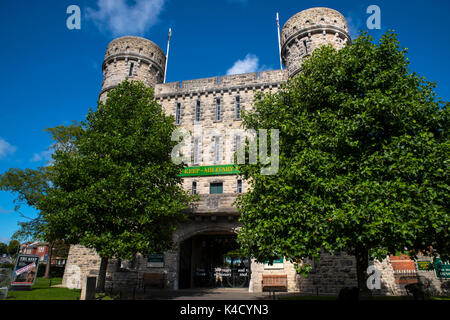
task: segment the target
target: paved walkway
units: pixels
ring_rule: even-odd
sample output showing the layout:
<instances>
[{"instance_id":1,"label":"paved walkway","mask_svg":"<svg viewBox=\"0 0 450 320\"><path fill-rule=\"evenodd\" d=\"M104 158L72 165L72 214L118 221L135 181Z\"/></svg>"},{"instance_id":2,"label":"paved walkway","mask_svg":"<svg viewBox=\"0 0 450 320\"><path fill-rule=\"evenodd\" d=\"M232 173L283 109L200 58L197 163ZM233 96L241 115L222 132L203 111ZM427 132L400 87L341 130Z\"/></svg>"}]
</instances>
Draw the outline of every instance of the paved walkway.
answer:
<instances>
[{"instance_id":1,"label":"paved walkway","mask_svg":"<svg viewBox=\"0 0 450 320\"><path fill-rule=\"evenodd\" d=\"M215 288L213 289L190 289L173 291L161 290L146 290L145 293L141 290L133 292L121 292L121 299L151 300L265 300L270 299L269 293L249 293L247 289Z\"/></svg>"}]
</instances>

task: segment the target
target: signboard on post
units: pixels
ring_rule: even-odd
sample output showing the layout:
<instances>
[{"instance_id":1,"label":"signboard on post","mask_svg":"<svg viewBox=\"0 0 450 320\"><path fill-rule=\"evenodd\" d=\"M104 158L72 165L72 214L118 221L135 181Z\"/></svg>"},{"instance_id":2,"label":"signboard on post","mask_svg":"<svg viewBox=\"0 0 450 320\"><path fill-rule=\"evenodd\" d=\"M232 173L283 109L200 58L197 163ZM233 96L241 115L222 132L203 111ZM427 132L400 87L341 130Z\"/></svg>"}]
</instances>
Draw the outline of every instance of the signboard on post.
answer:
<instances>
[{"instance_id":1,"label":"signboard on post","mask_svg":"<svg viewBox=\"0 0 450 320\"><path fill-rule=\"evenodd\" d=\"M238 174L239 172L237 165L232 164L230 165L216 165L208 166L186 167L180 172L179 176L184 177L208 176L231 175Z\"/></svg>"},{"instance_id":2,"label":"signboard on post","mask_svg":"<svg viewBox=\"0 0 450 320\"><path fill-rule=\"evenodd\" d=\"M265 261L264 265L264 269L284 269L284 258L278 258L280 259L275 259L271 265L269 260Z\"/></svg>"},{"instance_id":3,"label":"signboard on post","mask_svg":"<svg viewBox=\"0 0 450 320\"><path fill-rule=\"evenodd\" d=\"M164 254L149 254L147 260L147 266L153 268L163 268L164 266Z\"/></svg>"},{"instance_id":4,"label":"signboard on post","mask_svg":"<svg viewBox=\"0 0 450 320\"><path fill-rule=\"evenodd\" d=\"M450 262L444 262L439 258L435 258L434 263L434 267L436 275L436 277L437 277L441 279L450 279Z\"/></svg>"},{"instance_id":5,"label":"signboard on post","mask_svg":"<svg viewBox=\"0 0 450 320\"><path fill-rule=\"evenodd\" d=\"M37 275L40 257L35 255L25 255L21 254L17 256L16 264L14 270L12 279L11 286L16 287L27 287L31 288L31 287L35 282Z\"/></svg>"}]
</instances>

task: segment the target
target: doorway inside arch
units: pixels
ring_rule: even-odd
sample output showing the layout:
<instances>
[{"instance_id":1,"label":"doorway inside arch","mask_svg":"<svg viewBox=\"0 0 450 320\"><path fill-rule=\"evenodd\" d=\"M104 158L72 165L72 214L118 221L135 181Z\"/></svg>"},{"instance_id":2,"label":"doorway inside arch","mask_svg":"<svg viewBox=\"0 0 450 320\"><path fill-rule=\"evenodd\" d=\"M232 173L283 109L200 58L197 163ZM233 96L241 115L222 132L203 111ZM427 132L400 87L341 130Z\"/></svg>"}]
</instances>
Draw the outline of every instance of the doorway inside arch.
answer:
<instances>
[{"instance_id":1,"label":"doorway inside arch","mask_svg":"<svg viewBox=\"0 0 450 320\"><path fill-rule=\"evenodd\" d=\"M242 254L237 243L235 234L229 233L202 233L194 236L184 241L180 245L179 289L196 288L245 288L249 286L250 270L250 259Z\"/></svg>"}]
</instances>

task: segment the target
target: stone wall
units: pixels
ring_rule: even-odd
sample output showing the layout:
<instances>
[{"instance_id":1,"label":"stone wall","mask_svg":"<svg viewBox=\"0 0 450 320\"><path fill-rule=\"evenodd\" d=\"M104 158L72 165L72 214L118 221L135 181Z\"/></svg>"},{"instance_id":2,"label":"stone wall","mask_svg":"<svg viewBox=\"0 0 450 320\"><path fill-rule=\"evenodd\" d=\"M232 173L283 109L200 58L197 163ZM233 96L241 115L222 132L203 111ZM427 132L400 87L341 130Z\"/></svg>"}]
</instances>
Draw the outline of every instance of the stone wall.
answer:
<instances>
[{"instance_id":1,"label":"stone wall","mask_svg":"<svg viewBox=\"0 0 450 320\"><path fill-rule=\"evenodd\" d=\"M306 58L310 56L315 49L323 45L331 44L335 49L341 49L346 45L351 43L351 40L346 20L342 14L335 10L327 8L312 8L301 12L290 18L285 24L281 33L281 49L283 62L285 65L290 78L301 71L301 67Z\"/></svg>"},{"instance_id":2,"label":"stone wall","mask_svg":"<svg viewBox=\"0 0 450 320\"><path fill-rule=\"evenodd\" d=\"M126 36L115 39L108 45L104 60L102 67L103 71L103 78L102 89L100 93L100 100L104 101L106 99L107 91L113 88L126 79L141 81L148 86L153 86L158 83L162 83L164 78L165 62L166 60L165 53L154 43L146 38Z\"/></svg>"},{"instance_id":3,"label":"stone wall","mask_svg":"<svg viewBox=\"0 0 450 320\"><path fill-rule=\"evenodd\" d=\"M65 268L62 284L65 287L73 289L81 289L82 284L84 283L87 276L97 276L100 265L100 258L94 249L89 249L79 245L70 245L69 253Z\"/></svg>"},{"instance_id":4,"label":"stone wall","mask_svg":"<svg viewBox=\"0 0 450 320\"><path fill-rule=\"evenodd\" d=\"M441 279L436 276L435 270L420 270L416 267L417 271L417 275L419 282L423 284L425 292L430 295L450 295L450 279ZM417 260L424 261L428 261L433 264L433 258L425 256L419 256Z\"/></svg>"}]
</instances>

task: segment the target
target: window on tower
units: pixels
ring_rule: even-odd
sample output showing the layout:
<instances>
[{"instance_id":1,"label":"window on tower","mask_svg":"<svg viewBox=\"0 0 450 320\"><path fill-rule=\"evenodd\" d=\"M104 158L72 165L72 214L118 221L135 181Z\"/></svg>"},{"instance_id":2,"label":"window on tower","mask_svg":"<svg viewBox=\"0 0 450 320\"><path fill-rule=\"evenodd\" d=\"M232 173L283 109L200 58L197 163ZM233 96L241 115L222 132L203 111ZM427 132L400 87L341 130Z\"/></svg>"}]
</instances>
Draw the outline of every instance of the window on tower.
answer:
<instances>
[{"instance_id":1,"label":"window on tower","mask_svg":"<svg viewBox=\"0 0 450 320\"><path fill-rule=\"evenodd\" d=\"M241 119L241 109L240 96L236 96L236 119Z\"/></svg>"},{"instance_id":2,"label":"window on tower","mask_svg":"<svg viewBox=\"0 0 450 320\"><path fill-rule=\"evenodd\" d=\"M308 49L307 42L305 39L303 42L306 55L307 53L308 55Z\"/></svg>"},{"instance_id":3,"label":"window on tower","mask_svg":"<svg viewBox=\"0 0 450 320\"><path fill-rule=\"evenodd\" d=\"M200 107L201 109L200 105L200 101L197 101L195 116L195 119L198 123L200 120L201 111Z\"/></svg>"},{"instance_id":4,"label":"window on tower","mask_svg":"<svg viewBox=\"0 0 450 320\"><path fill-rule=\"evenodd\" d=\"M193 159L193 161L194 165L199 164L199 138L195 138L194 141Z\"/></svg>"},{"instance_id":5,"label":"window on tower","mask_svg":"<svg viewBox=\"0 0 450 320\"><path fill-rule=\"evenodd\" d=\"M221 141L220 136L216 136L215 141L215 149L214 154L215 152L215 161L216 163L220 163L221 161Z\"/></svg>"},{"instance_id":6,"label":"window on tower","mask_svg":"<svg viewBox=\"0 0 450 320\"><path fill-rule=\"evenodd\" d=\"M216 121L220 121L221 119L221 103L220 98L217 98L216 101Z\"/></svg>"},{"instance_id":7,"label":"window on tower","mask_svg":"<svg viewBox=\"0 0 450 320\"><path fill-rule=\"evenodd\" d=\"M181 103L177 103L176 108L176 123L178 126L181 122Z\"/></svg>"},{"instance_id":8,"label":"window on tower","mask_svg":"<svg viewBox=\"0 0 450 320\"><path fill-rule=\"evenodd\" d=\"M133 72L134 64L132 61L130 64L129 75L127 76L132 77L133 76Z\"/></svg>"}]
</instances>

